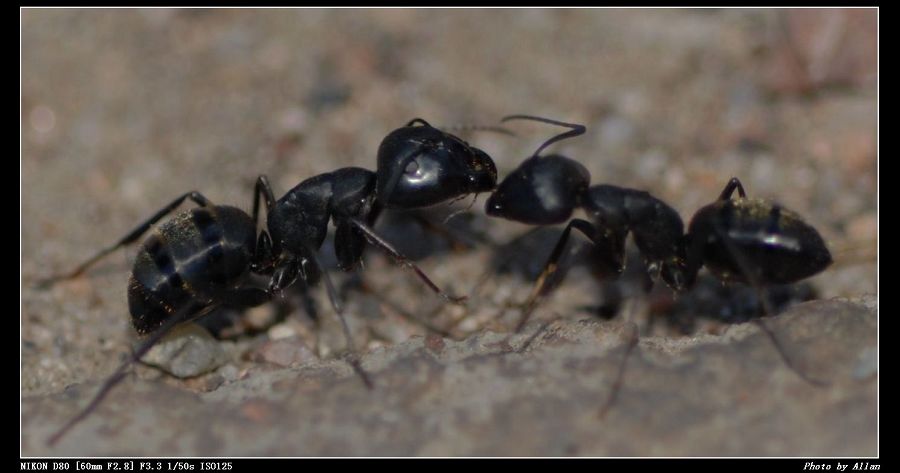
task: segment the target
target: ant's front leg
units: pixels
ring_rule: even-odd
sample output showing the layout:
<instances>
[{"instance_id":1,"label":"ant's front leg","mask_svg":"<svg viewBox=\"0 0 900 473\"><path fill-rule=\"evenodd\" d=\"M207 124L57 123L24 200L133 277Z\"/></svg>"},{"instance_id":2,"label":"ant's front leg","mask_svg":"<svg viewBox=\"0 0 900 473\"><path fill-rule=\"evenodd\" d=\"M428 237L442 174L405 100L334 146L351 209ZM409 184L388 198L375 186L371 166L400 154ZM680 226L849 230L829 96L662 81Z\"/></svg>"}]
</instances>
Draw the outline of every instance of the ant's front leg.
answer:
<instances>
[{"instance_id":1,"label":"ant's front leg","mask_svg":"<svg viewBox=\"0 0 900 473\"><path fill-rule=\"evenodd\" d=\"M746 194L744 189L739 179L735 177L732 177L720 195L718 200L727 200L731 199L734 191L737 190L740 198L746 198Z\"/></svg>"},{"instance_id":2,"label":"ant's front leg","mask_svg":"<svg viewBox=\"0 0 900 473\"><path fill-rule=\"evenodd\" d=\"M572 228L577 229L602 250L604 255L609 255L616 266L614 269L621 273L623 264L624 252L624 239L620 233L610 228L605 228L602 233L594 225L587 221L579 219L572 219L566 227L547 261L523 307L522 315L514 332L519 333L524 327L537 304L544 295L550 277L554 275L559 269L559 261L570 236Z\"/></svg>"},{"instance_id":3,"label":"ant's front leg","mask_svg":"<svg viewBox=\"0 0 900 473\"><path fill-rule=\"evenodd\" d=\"M253 255L250 268L252 273L259 274L271 274L274 269L275 263L275 259L272 241L270 236L267 231L261 231L258 237L256 246Z\"/></svg>"},{"instance_id":4,"label":"ant's front leg","mask_svg":"<svg viewBox=\"0 0 900 473\"><path fill-rule=\"evenodd\" d=\"M415 273L430 289L441 297L450 302L457 304L462 304L468 298L465 296L455 297L448 294L435 284L417 265L402 254L388 242L379 235L369 226L364 222L355 217L351 217L347 220L360 231L371 244L377 247L392 257L397 264L412 269Z\"/></svg>"},{"instance_id":5,"label":"ant's front leg","mask_svg":"<svg viewBox=\"0 0 900 473\"><path fill-rule=\"evenodd\" d=\"M260 201L260 196L263 196L267 213L275 206L275 200L271 185L266 175L260 175L256 182L254 191L253 212L252 216L255 224L258 224L258 217Z\"/></svg>"}]
</instances>

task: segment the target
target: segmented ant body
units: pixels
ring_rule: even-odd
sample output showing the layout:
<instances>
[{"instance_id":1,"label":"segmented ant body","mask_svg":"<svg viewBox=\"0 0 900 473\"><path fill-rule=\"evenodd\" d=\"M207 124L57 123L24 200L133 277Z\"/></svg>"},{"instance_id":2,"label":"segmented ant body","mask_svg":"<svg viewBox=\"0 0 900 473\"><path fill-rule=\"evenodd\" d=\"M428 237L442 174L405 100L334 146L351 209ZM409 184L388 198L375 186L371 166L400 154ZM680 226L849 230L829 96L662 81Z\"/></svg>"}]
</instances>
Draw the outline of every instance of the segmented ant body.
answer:
<instances>
[{"instance_id":1,"label":"segmented ant body","mask_svg":"<svg viewBox=\"0 0 900 473\"><path fill-rule=\"evenodd\" d=\"M549 279L558 269L558 263L573 228L584 234L595 245L608 274L618 275L624 269L626 236L630 231L652 279L660 278L676 292L688 291L694 284L701 267L706 266L715 277L725 282L744 282L756 288L765 314L772 313L762 292L766 286L794 283L823 271L833 261L821 235L797 214L769 201L748 198L739 180L732 177L717 200L696 212L685 234L683 220L673 208L647 192L609 185L590 186L590 175L584 167L571 159L556 155L542 157L538 154L551 143L585 133L585 126L525 115L513 115L502 120L526 119L568 127L569 131L551 138L500 183L485 205L489 215L535 225L548 225L568 222L526 302L516 332L521 331L543 293ZM807 376L795 368L771 331L759 319L755 319L772 341L788 366L806 381L816 385L826 384ZM610 397L601 412L602 416L615 399L621 383L624 364L637 342L636 333L629 344ZM577 207L583 208L592 221L569 218ZM740 197L732 199L735 190Z\"/></svg>"},{"instance_id":2,"label":"segmented ant body","mask_svg":"<svg viewBox=\"0 0 900 473\"><path fill-rule=\"evenodd\" d=\"M661 274L664 280L672 286L682 287L679 268L683 266L682 238L684 225L678 213L665 203L646 192L610 185L590 185L590 174L579 162L559 155L540 156L539 152L550 144L565 138L577 136L585 132L585 126L525 115L513 115L502 120L526 119L568 127L570 131L551 138L502 181L486 203L486 211L488 215L534 225L554 225L568 221L525 305L525 310L516 330L520 331L527 321L550 276L557 271L559 261L573 228L580 231L598 248L606 270L614 274L621 273L624 268L626 236L631 232L649 270L655 275ZM576 218L570 220L573 210L583 208L592 221Z\"/></svg>"},{"instance_id":3,"label":"segmented ant body","mask_svg":"<svg viewBox=\"0 0 900 473\"><path fill-rule=\"evenodd\" d=\"M119 369L108 379L88 407L48 440L53 443L94 409L112 387L124 378L126 368L141 359L172 327L207 314L222 306L245 308L261 305L300 279L312 283L322 274L331 303L342 323L352 364L369 388L371 383L359 364L336 291L315 255L326 239L329 220L335 224L335 252L341 268L349 271L360 263L366 240L389 254L399 264L408 267L439 296L456 303L464 299L449 296L370 227L383 207L412 208L432 205L467 194L493 190L496 183L496 170L490 156L455 136L437 129L417 118L386 136L378 151L378 169L374 172L352 166L306 179L276 201L267 177L260 175L255 184L252 216L235 207L214 204L198 192L188 192L165 206L115 244L103 250L68 274L48 279L47 283L76 277L113 251L136 241L188 199L200 206L181 212L157 227L139 249L128 285L128 299L133 324L139 335L151 334ZM269 277L267 288L253 287L250 280L253 274ZM267 211L266 228L257 234L261 200Z\"/></svg>"},{"instance_id":4,"label":"segmented ant body","mask_svg":"<svg viewBox=\"0 0 900 473\"><path fill-rule=\"evenodd\" d=\"M533 225L550 225L568 222L534 287L517 330L522 328L549 278L558 268L558 263L573 228L584 234L598 249L604 266L615 275L624 270L626 237L630 231L653 280L660 278L673 290L682 291L691 288L701 267L705 266L722 281L744 282L759 287L796 282L821 272L832 262L822 237L797 214L769 201L747 198L738 178L731 179L716 201L696 211L685 234L683 221L677 211L661 200L644 191L604 184L590 186L590 174L580 163L560 155L540 156L539 152L555 141L585 133L585 126L525 115L513 115L502 120L526 119L567 127L572 129L550 139L502 181L486 203L486 212L490 215ZM574 210L581 207L592 221L570 218ZM736 190L739 199L731 199Z\"/></svg>"}]
</instances>

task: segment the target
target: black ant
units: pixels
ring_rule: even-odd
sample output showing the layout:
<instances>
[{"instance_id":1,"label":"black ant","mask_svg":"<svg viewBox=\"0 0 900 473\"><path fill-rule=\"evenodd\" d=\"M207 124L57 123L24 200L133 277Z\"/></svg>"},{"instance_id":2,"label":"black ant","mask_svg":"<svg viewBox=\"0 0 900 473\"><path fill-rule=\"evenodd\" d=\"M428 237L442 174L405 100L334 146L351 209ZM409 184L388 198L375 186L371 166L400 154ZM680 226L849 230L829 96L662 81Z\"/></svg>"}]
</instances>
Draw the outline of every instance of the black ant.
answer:
<instances>
[{"instance_id":1,"label":"black ant","mask_svg":"<svg viewBox=\"0 0 900 473\"><path fill-rule=\"evenodd\" d=\"M702 266L706 266L713 275L724 282L744 282L756 288L794 283L823 271L833 261L821 236L797 214L769 201L748 198L739 180L732 177L716 201L696 211L685 234L683 220L673 208L647 192L610 185L590 185L590 174L579 162L558 155L540 156L541 151L555 141L584 134L585 126L526 115L506 116L502 121L525 119L566 127L571 129L548 140L501 182L486 203L486 212L490 215L534 225L551 225L569 221L546 263L524 307L516 332L521 331L544 291L549 279L558 269L559 260L573 227L583 233L596 247L606 270L616 276L624 270L626 237L630 231L652 280L660 278L677 293L691 289ZM790 368L808 382L818 385L825 384L810 378L795 369L772 333L762 322L758 321ZM593 222L569 218L577 206L583 208ZM607 406L614 400L624 366L624 359L616 385ZM765 313L772 314L765 297L760 297ZM626 359L638 340L634 337L625 354ZM739 198L732 198L736 190Z\"/></svg>"},{"instance_id":2,"label":"black ant","mask_svg":"<svg viewBox=\"0 0 900 473\"><path fill-rule=\"evenodd\" d=\"M350 270L359 265L366 240L389 254L397 263L409 268L434 292L447 300L458 304L466 298L447 295L414 264L370 228L383 207L410 208L429 206L468 194L493 190L496 184L496 168L488 154L417 118L386 136L379 147L377 172L351 166L306 179L276 201L266 175L257 179L254 192L252 217L236 207L216 205L197 191L188 192L175 199L118 241L66 274L45 280L44 285L77 277L108 254L134 242L188 199L199 206L179 213L161 225L144 241L137 255L128 284L129 308L134 328L141 335L150 335L103 384L89 405L47 440L54 445L67 431L91 413L114 386L124 378L128 367L142 358L171 328L207 314L220 307L249 308L268 302L299 279L310 283L322 274L331 303L342 324L351 364L369 389L373 385L360 364L338 297L315 254L325 241L329 219L335 224L335 252L341 269ZM250 285L251 274L268 276L269 282L265 289ZM261 199L267 211L266 229L257 232Z\"/></svg>"},{"instance_id":3,"label":"black ant","mask_svg":"<svg viewBox=\"0 0 900 473\"><path fill-rule=\"evenodd\" d=\"M526 115L506 116L502 121L525 119L567 127L572 129L546 141L527 159L501 182L486 203L486 214L533 225L552 225L568 222L524 306L524 312L516 328L517 333L523 328L550 278L558 269L558 263L573 228L581 232L600 250L601 263L610 273L619 274L624 270L626 237L630 231L651 275L662 277L669 285L680 289L684 284L679 268L683 266L682 246L683 224L679 214L664 202L643 191L608 185L590 186L590 173L577 161L558 155L540 156L540 152L549 145L562 139L582 135L586 130L584 126ZM576 218L570 220L573 210L582 207L594 222Z\"/></svg>"}]
</instances>

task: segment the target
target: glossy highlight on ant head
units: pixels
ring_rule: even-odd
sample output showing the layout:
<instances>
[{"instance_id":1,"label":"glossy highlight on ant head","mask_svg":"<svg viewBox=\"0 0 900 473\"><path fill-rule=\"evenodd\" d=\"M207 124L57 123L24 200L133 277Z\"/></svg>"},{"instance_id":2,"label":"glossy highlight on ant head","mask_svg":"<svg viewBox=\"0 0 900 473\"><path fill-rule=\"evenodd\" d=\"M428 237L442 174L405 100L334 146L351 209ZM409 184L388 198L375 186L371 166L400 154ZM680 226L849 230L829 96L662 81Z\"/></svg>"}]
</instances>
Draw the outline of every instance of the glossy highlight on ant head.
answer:
<instances>
[{"instance_id":1,"label":"glossy highlight on ant head","mask_svg":"<svg viewBox=\"0 0 900 473\"><path fill-rule=\"evenodd\" d=\"M382 204L388 207L416 208L430 206L473 193L488 192L496 187L497 173L495 164L487 153L470 145L458 137L428 125L424 120L416 119L409 124L390 133L382 142L378 150L377 193ZM414 126L415 122L423 125Z\"/></svg>"}]
</instances>

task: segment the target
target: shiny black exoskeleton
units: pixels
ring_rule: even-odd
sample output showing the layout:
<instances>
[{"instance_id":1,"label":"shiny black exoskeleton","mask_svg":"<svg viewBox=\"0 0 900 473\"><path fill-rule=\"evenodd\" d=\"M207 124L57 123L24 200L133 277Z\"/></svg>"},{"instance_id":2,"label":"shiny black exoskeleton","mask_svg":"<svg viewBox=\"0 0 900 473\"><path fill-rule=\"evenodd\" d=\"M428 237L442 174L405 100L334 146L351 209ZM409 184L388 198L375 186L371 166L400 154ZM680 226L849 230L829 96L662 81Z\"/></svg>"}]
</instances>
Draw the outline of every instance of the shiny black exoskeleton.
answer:
<instances>
[{"instance_id":1,"label":"shiny black exoskeleton","mask_svg":"<svg viewBox=\"0 0 900 473\"><path fill-rule=\"evenodd\" d=\"M668 205L646 192L609 185L589 186L590 177L585 168L573 160L557 155L541 157L539 152L552 142L584 133L584 126L518 114L503 120L528 119L567 127L572 130L550 139L501 182L486 204L486 211L490 215L534 225L549 225L567 222L575 208L582 207L592 220L571 219L565 228L526 302L516 332L523 328L551 276L558 270L558 263L573 227L583 233L596 247L606 274L618 275L624 267L625 239L630 231L652 279L659 276L673 289L679 292L690 288L695 282L700 268L705 265L719 280L747 282L761 295L765 286L797 282L824 270L831 262L830 255L819 233L796 214L770 202L747 198L740 182L732 177L717 201L699 210L692 219L687 232L678 213ZM628 344L609 398L599 411L602 418L615 400L622 383L625 363L637 343L636 331ZM754 319L772 341L787 365L809 383L820 386L826 383L808 376L794 366L771 330L758 319ZM758 297L763 313L770 313L768 298ZM740 194L738 199L731 198L735 190Z\"/></svg>"},{"instance_id":2,"label":"shiny black exoskeleton","mask_svg":"<svg viewBox=\"0 0 900 473\"><path fill-rule=\"evenodd\" d=\"M739 180L732 177L717 201L699 210L692 219L686 235L682 219L673 208L647 192L610 185L590 185L590 175L584 167L575 161L559 155L540 156L539 152L551 143L584 133L584 126L524 115L515 115L503 120L526 119L568 127L572 129L549 140L502 181L486 203L486 212L490 215L533 225L551 225L569 221L541 273L529 299L518 329L522 328L549 276L556 272L558 263L573 228L577 229L597 246L607 273L618 274L624 267L626 237L630 231L652 279L660 277L675 291L684 291L692 286L701 267L705 266L720 280L744 282L757 287L794 283L824 270L831 262L831 257L820 235L797 214L765 200L747 198ZM569 218L577 207L583 208L591 221ZM731 199L735 189L739 194L739 199Z\"/></svg>"},{"instance_id":3,"label":"shiny black exoskeleton","mask_svg":"<svg viewBox=\"0 0 900 473\"><path fill-rule=\"evenodd\" d=\"M249 306L258 305L268 300L268 294L262 289L244 287L252 263L257 255L255 222L243 211L233 207L212 205L199 193L192 193L192 198L202 206L181 213L157 228L144 242L137 254L128 284L128 302L134 328L140 335L150 333L162 326L167 318L183 309L190 313L218 303L234 306Z\"/></svg>"},{"instance_id":4,"label":"shiny black exoskeleton","mask_svg":"<svg viewBox=\"0 0 900 473\"><path fill-rule=\"evenodd\" d=\"M54 444L66 431L92 411L111 388L123 378L126 368L140 359L175 325L200 317L221 306L244 308L261 305L300 279L310 283L322 274L331 303L341 320L351 355L355 352L334 288L315 256L326 238L329 220L335 224L335 252L341 269L350 270L359 264L366 239L392 256L399 263L412 269L434 292L451 301L461 301L446 294L418 268L370 228L382 207L413 208L432 205L467 194L492 190L496 183L496 170L490 156L451 134L436 129L423 120L416 119L388 135L379 148L377 172L351 166L306 179L277 200L265 175L256 180L252 216L235 207L215 205L198 192L188 192L165 206L115 244L103 250L65 276L51 278L47 282L76 277L112 251L134 242L189 198L200 207L181 212L155 229L139 249L128 285L129 306L134 327L139 334L151 334L126 362L109 378L91 404L49 440ZM257 234L260 201L265 205L267 215L266 228ZM252 273L270 278L267 287L254 287L251 280ZM354 357L351 362L368 386L372 384Z\"/></svg>"},{"instance_id":5,"label":"shiny black exoskeleton","mask_svg":"<svg viewBox=\"0 0 900 473\"><path fill-rule=\"evenodd\" d=\"M558 263L573 228L581 232L599 248L605 257L604 265L613 273L621 272L624 266L626 236L631 232L648 268L653 275L661 274L664 280L673 285L679 284L680 270L683 266L682 251L683 222L677 212L665 203L646 192L610 185L590 186L590 174L579 162L559 155L540 156L540 151L556 141L585 133L585 126L525 115L513 115L502 120L526 119L567 127L571 130L550 139L501 182L486 203L486 214L532 225L552 225L569 221L548 260L530 296L518 330L523 327L549 276L556 272ZM592 220L570 219L574 210L581 207Z\"/></svg>"},{"instance_id":6,"label":"shiny black exoskeleton","mask_svg":"<svg viewBox=\"0 0 900 473\"><path fill-rule=\"evenodd\" d=\"M687 287L692 286L699 270L703 265L720 280L746 283L756 286L764 286L795 283L821 272L831 264L832 259L824 241L816 229L804 222L798 214L766 200L748 198L739 179L732 178L716 201L698 210L692 219L683 243L685 248L684 277ZM739 199L731 198L736 189Z\"/></svg>"},{"instance_id":7,"label":"shiny black exoskeleton","mask_svg":"<svg viewBox=\"0 0 900 473\"><path fill-rule=\"evenodd\" d=\"M430 206L468 194L491 191L496 187L497 171L492 159L483 151L450 134L433 127L423 120L415 119L408 123L406 127L393 131L384 139L378 151L378 162L377 191L381 204L387 207L407 209Z\"/></svg>"},{"instance_id":8,"label":"shiny black exoskeleton","mask_svg":"<svg viewBox=\"0 0 900 473\"><path fill-rule=\"evenodd\" d=\"M532 116L516 115L503 120L528 119L567 127L572 130L550 139L501 182L486 204L486 212L490 215L533 225L559 224L569 220L575 208L582 207L592 220L571 219L565 228L526 302L516 332L523 328L552 275L558 270L558 263L572 228L579 230L595 245L606 274L618 275L624 267L625 239L630 231L651 277L659 276L673 289L679 292L690 288L695 282L700 268L705 265L719 280L747 282L758 291L761 311L771 314L769 299L763 296L762 287L796 282L824 270L831 262L831 257L820 235L796 214L768 201L747 198L740 182L733 177L715 202L702 208L693 217L686 233L681 218L673 208L646 192L609 185L589 186L590 177L585 168L573 160L557 155L541 157L539 152L552 142L584 133L586 127ZM635 331L628 344L609 397L600 410L603 417L615 400L622 383L626 361L638 342ZM821 386L827 383L811 377L795 367L770 329L758 319L754 319L771 340L788 367L811 384ZM738 199L731 198L735 190L740 194Z\"/></svg>"}]
</instances>

